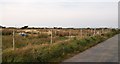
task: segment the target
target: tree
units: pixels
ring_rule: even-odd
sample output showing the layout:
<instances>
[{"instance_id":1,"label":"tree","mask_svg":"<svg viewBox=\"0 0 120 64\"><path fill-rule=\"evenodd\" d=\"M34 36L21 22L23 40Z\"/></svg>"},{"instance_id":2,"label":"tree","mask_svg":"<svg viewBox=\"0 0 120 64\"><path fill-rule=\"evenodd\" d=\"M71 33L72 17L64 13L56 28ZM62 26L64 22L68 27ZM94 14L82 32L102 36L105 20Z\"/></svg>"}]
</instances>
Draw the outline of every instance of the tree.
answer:
<instances>
[{"instance_id":1,"label":"tree","mask_svg":"<svg viewBox=\"0 0 120 64\"><path fill-rule=\"evenodd\" d=\"M27 26L25 26L20 29L25 29L29 27Z\"/></svg>"}]
</instances>

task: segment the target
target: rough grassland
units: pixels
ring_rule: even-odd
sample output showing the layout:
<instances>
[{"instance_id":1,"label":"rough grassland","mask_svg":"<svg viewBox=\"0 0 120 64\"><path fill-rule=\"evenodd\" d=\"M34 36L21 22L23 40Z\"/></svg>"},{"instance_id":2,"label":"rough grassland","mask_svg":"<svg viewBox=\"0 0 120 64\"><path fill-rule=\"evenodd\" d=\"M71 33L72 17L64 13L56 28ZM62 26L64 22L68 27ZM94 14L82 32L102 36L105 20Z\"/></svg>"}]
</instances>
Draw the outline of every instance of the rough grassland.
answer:
<instances>
[{"instance_id":1,"label":"rough grassland","mask_svg":"<svg viewBox=\"0 0 120 64\"><path fill-rule=\"evenodd\" d=\"M72 38L74 39L68 41L56 43L51 44L42 46L41 45L37 45L33 46L32 45L19 49L17 49L13 51L12 49L4 50L3 53L3 62L59 62L66 58L72 54L76 53L76 52L78 53L83 51L103 41L104 41L109 38L115 35L116 34L118 33L115 31L111 32L106 34L98 35L90 37L87 37L83 39Z\"/></svg>"}]
</instances>

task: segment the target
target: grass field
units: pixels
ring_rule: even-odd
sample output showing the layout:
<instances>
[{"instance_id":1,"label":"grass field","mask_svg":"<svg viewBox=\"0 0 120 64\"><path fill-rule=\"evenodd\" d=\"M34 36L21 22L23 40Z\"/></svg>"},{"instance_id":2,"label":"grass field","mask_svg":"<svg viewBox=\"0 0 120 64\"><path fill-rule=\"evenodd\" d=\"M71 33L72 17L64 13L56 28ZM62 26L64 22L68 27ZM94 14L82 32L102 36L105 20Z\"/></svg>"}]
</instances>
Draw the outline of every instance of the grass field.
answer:
<instances>
[{"instance_id":1,"label":"grass field","mask_svg":"<svg viewBox=\"0 0 120 64\"><path fill-rule=\"evenodd\" d=\"M13 29L2 29L2 40L3 58L3 62L59 62L75 53L78 53L83 51L105 40L109 38L118 33L119 33L119 31L114 29L107 29L103 28L95 29L86 28L88 29L83 28L85 29L14 29L15 33L14 37L15 43L15 50L13 50ZM28 35L26 36L21 36L20 33L24 33Z\"/></svg>"}]
</instances>

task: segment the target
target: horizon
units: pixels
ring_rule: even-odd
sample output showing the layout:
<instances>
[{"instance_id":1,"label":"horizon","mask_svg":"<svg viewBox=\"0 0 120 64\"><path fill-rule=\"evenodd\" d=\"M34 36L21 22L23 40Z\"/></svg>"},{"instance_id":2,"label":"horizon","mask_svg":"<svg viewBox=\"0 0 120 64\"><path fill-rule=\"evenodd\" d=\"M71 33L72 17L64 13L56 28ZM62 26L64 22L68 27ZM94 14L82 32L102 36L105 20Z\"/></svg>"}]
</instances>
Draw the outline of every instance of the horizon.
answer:
<instances>
[{"instance_id":1,"label":"horizon","mask_svg":"<svg viewBox=\"0 0 120 64\"><path fill-rule=\"evenodd\" d=\"M19 26L7 26L3 25L5 26L1 25L0 26L7 28L21 28L25 26L28 26L28 28L56 28L54 27L59 28L115 28L116 30L116 27L108 27L104 26L100 27L89 27L91 26L85 27L68 27L56 26L51 27L47 26L30 26L26 25L17 27ZM117 28L118 28L118 27L117 26Z\"/></svg>"}]
</instances>

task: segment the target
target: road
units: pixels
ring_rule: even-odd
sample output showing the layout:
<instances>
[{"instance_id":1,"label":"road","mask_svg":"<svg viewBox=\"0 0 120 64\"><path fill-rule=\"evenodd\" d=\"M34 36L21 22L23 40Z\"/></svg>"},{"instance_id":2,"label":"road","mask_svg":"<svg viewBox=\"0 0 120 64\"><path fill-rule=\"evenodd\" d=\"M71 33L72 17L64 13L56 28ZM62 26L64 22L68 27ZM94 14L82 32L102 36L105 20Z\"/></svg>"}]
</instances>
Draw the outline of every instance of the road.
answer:
<instances>
[{"instance_id":1,"label":"road","mask_svg":"<svg viewBox=\"0 0 120 64\"><path fill-rule=\"evenodd\" d=\"M115 36L97 45L81 53L80 53L69 59L64 60L63 62L118 62L118 35L115 35ZM120 34L119 35L120 37Z\"/></svg>"}]
</instances>

